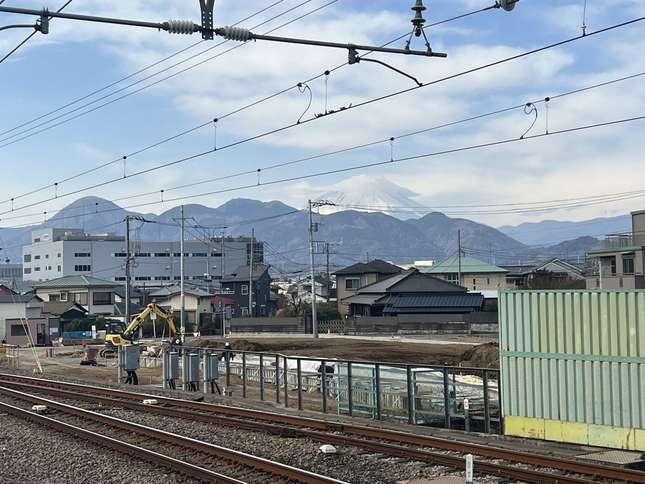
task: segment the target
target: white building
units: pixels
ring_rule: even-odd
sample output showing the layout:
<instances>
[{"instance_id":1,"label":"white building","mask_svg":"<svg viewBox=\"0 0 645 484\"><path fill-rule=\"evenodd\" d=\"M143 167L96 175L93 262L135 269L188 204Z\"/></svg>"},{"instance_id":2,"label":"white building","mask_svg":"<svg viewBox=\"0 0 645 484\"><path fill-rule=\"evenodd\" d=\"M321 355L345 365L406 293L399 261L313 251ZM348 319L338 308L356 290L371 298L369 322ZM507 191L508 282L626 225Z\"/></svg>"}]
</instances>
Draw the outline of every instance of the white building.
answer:
<instances>
[{"instance_id":1,"label":"white building","mask_svg":"<svg viewBox=\"0 0 645 484\"><path fill-rule=\"evenodd\" d=\"M112 234L87 234L79 229L61 229L47 228L32 231L32 244L23 247L23 277L25 281L39 282L74 275L87 275L121 283L125 281L124 266L126 254L125 237ZM241 265L248 265L252 240L248 237L226 237L207 240L189 240L184 242L184 275L186 281L218 280L224 274ZM160 286L176 284L180 279L180 241L157 242L131 242L131 252L134 258L132 269L132 284L136 286ZM256 262L263 262L263 243L256 241L254 250Z\"/></svg>"}]
</instances>

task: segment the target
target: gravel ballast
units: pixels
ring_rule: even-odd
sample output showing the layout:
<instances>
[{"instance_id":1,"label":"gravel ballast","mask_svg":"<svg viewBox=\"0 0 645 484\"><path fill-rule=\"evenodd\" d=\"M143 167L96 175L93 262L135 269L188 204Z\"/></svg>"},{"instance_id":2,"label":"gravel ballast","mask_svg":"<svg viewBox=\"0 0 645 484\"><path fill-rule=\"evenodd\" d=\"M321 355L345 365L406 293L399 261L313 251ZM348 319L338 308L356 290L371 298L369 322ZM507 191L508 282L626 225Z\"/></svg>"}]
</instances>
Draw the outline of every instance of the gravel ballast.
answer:
<instances>
[{"instance_id":1,"label":"gravel ballast","mask_svg":"<svg viewBox=\"0 0 645 484\"><path fill-rule=\"evenodd\" d=\"M0 480L3 484L21 484L37 482L41 484L76 484L81 482L109 484L196 483L195 481L153 466L140 460L132 459L113 451L82 440L77 440L66 434L50 430L2 413L2 423L0 429Z\"/></svg>"}]
</instances>

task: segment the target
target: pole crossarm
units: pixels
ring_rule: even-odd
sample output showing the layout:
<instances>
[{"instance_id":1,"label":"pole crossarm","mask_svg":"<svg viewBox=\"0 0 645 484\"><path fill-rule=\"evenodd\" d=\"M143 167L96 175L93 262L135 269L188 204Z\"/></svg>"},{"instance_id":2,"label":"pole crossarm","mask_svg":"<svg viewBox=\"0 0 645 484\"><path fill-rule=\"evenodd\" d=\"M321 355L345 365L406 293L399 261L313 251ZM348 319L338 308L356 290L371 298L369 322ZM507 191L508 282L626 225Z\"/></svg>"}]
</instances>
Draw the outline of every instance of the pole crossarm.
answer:
<instances>
[{"instance_id":1,"label":"pole crossarm","mask_svg":"<svg viewBox=\"0 0 645 484\"><path fill-rule=\"evenodd\" d=\"M209 22L202 26L188 20L170 20L163 22L153 22L69 13L59 12L50 12L45 9L34 9L0 6L0 12L54 18L138 27L149 28L166 31L172 34L190 34L201 32L204 39L211 39L214 34L229 40L244 42L251 40L256 40L304 45L360 51L365 51L431 57L448 57L445 53L434 52L429 47L426 51L384 47L347 43L343 43L306 39L256 34L247 29L231 26L215 28L209 27L213 17L207 13L211 2L207 2L203 14L203 19L209 19Z\"/></svg>"}]
</instances>

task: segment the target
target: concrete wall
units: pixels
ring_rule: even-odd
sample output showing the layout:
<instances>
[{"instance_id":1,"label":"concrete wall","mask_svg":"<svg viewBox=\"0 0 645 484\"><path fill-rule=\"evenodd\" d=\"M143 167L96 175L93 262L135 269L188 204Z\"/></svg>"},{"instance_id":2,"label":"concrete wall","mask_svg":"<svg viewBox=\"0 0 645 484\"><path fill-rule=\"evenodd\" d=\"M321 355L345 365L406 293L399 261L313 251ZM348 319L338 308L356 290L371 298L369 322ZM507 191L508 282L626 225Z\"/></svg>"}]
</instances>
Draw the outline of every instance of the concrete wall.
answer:
<instances>
[{"instance_id":1,"label":"concrete wall","mask_svg":"<svg viewBox=\"0 0 645 484\"><path fill-rule=\"evenodd\" d=\"M400 315L393 317L364 317L347 320L346 325L349 332L364 333L376 333L383 332L387 333L426 332L446 333L455 332L462 333L478 331L483 332L497 332L498 316L496 312L477 312L479 313L456 314Z\"/></svg>"}]
</instances>

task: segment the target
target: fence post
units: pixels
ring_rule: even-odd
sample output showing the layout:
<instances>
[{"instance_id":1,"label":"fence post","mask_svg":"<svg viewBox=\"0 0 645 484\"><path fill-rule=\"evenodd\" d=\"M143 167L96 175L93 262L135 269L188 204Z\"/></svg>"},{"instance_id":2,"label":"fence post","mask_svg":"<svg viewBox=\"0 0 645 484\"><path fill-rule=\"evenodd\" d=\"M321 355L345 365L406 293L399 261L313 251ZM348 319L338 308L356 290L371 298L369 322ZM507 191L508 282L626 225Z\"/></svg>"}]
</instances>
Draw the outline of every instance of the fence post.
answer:
<instances>
[{"instance_id":1,"label":"fence post","mask_svg":"<svg viewBox=\"0 0 645 484\"><path fill-rule=\"evenodd\" d=\"M299 410L303 410L303 406L302 383L301 358L297 358L297 377L298 399L298 408Z\"/></svg>"},{"instance_id":2,"label":"fence post","mask_svg":"<svg viewBox=\"0 0 645 484\"><path fill-rule=\"evenodd\" d=\"M260 401L264 401L264 371L263 355L261 352L259 356L260 374Z\"/></svg>"},{"instance_id":3,"label":"fence post","mask_svg":"<svg viewBox=\"0 0 645 484\"><path fill-rule=\"evenodd\" d=\"M283 359L283 368L284 376L283 374L284 390L284 402L285 408L288 407L288 360L286 356Z\"/></svg>"},{"instance_id":4,"label":"fence post","mask_svg":"<svg viewBox=\"0 0 645 484\"><path fill-rule=\"evenodd\" d=\"M464 415L465 432L470 432L470 421L469 404L469 400L465 397L463 401Z\"/></svg>"},{"instance_id":5,"label":"fence post","mask_svg":"<svg viewBox=\"0 0 645 484\"><path fill-rule=\"evenodd\" d=\"M230 378L231 374L230 363L231 358L230 357L231 352L226 352L224 353L225 357L226 379L226 395L230 395Z\"/></svg>"},{"instance_id":6,"label":"fence post","mask_svg":"<svg viewBox=\"0 0 645 484\"><path fill-rule=\"evenodd\" d=\"M488 372L484 368L482 376L483 383L483 387L484 415L484 429L485 433L491 433L490 412L489 394L488 383Z\"/></svg>"},{"instance_id":7,"label":"fence post","mask_svg":"<svg viewBox=\"0 0 645 484\"><path fill-rule=\"evenodd\" d=\"M275 355L275 389L276 403L280 403L280 370L279 355Z\"/></svg>"},{"instance_id":8,"label":"fence post","mask_svg":"<svg viewBox=\"0 0 645 484\"><path fill-rule=\"evenodd\" d=\"M406 367L407 399L408 417L408 424L415 424L416 420L415 411L415 398L413 385L412 378L412 369L408 364Z\"/></svg>"},{"instance_id":9,"label":"fence post","mask_svg":"<svg viewBox=\"0 0 645 484\"><path fill-rule=\"evenodd\" d=\"M449 396L450 388L450 383L448 373L448 368L443 366L443 375L444 397L444 401L445 423L445 427L449 429L451 428L450 411L450 394Z\"/></svg>"},{"instance_id":10,"label":"fence post","mask_svg":"<svg viewBox=\"0 0 645 484\"><path fill-rule=\"evenodd\" d=\"M246 359L246 355L245 351L242 355L242 394L243 398L247 398L247 370Z\"/></svg>"},{"instance_id":11,"label":"fence post","mask_svg":"<svg viewBox=\"0 0 645 484\"><path fill-rule=\"evenodd\" d=\"M381 393L380 388L381 390L380 373L380 364L376 363L374 366L375 370L375 383L376 405L376 419L381 421Z\"/></svg>"},{"instance_id":12,"label":"fence post","mask_svg":"<svg viewBox=\"0 0 645 484\"><path fill-rule=\"evenodd\" d=\"M349 416L353 416L353 399L352 376L352 363L348 361L347 366L347 377L348 399L348 412Z\"/></svg>"},{"instance_id":13,"label":"fence post","mask_svg":"<svg viewBox=\"0 0 645 484\"><path fill-rule=\"evenodd\" d=\"M322 359L321 364L321 370L320 375L321 381L322 405L322 409L323 413L327 413L327 393L326 370L326 361Z\"/></svg>"}]
</instances>

